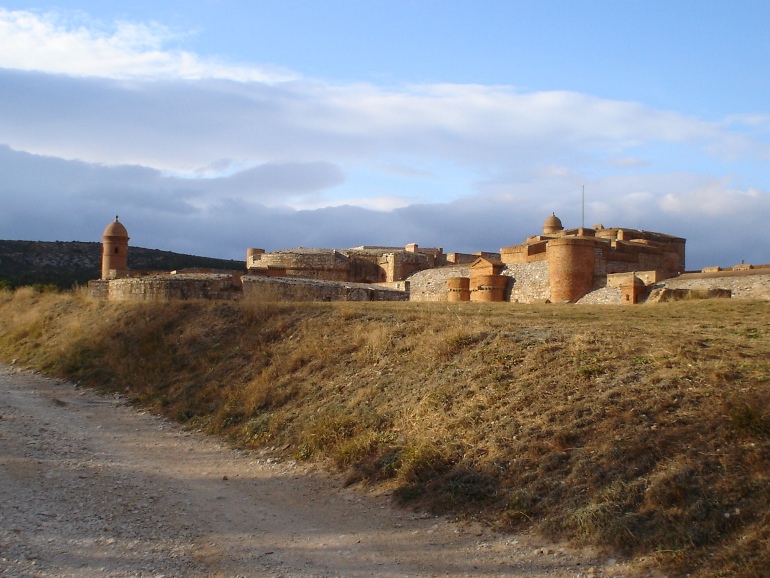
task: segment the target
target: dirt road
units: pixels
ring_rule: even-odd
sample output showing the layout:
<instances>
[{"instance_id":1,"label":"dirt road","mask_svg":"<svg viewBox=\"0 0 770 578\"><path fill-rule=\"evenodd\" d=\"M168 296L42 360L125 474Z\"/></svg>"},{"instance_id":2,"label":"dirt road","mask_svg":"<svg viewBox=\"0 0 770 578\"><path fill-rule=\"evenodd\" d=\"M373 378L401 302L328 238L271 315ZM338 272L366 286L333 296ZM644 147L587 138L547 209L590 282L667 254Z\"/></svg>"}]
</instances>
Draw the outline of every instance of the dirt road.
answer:
<instances>
[{"instance_id":1,"label":"dirt road","mask_svg":"<svg viewBox=\"0 0 770 578\"><path fill-rule=\"evenodd\" d=\"M135 411L118 398L104 396L61 382L0 364L0 574L4 576L110 577L243 576L395 576L631 576L629 568L611 559L540 542L526 535L500 536L474 526L463 526L392 507L387 496L374 496L343 487L339 480L296 464L231 450L210 438L182 430L157 417Z\"/></svg>"}]
</instances>

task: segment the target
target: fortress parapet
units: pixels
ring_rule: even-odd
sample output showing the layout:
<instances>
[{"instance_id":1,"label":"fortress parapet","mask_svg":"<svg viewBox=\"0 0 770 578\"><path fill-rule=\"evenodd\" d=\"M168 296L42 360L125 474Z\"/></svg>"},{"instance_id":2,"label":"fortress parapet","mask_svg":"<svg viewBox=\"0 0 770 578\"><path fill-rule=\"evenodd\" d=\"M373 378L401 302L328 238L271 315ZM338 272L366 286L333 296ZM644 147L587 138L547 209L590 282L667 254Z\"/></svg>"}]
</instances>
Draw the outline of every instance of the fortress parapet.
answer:
<instances>
[{"instance_id":1,"label":"fortress parapet","mask_svg":"<svg viewBox=\"0 0 770 578\"><path fill-rule=\"evenodd\" d=\"M448 260L442 248L421 248L414 242L403 247L363 246L347 249L299 248L268 253L261 249L247 249L247 269L251 275L292 277L332 281L364 283L390 283L402 281L415 272L447 264ZM452 258L470 260L477 257L463 256L452 252Z\"/></svg>"},{"instance_id":2,"label":"fortress parapet","mask_svg":"<svg viewBox=\"0 0 770 578\"><path fill-rule=\"evenodd\" d=\"M553 214L544 221L541 233L527 237L522 244L502 248L499 254L488 254L485 261L477 258L470 266L470 300L503 300L522 303L577 302L590 293L594 302L638 302L644 299L652 285L679 275L685 271L685 239L667 234L627 228L606 228L602 225L566 229L557 215ZM462 290L454 279L463 268L458 264L431 272L417 273L410 278L411 300L461 300ZM437 281L443 275L443 293L436 290ZM481 278L485 275L494 275L502 279ZM595 293L600 289L605 290L600 294Z\"/></svg>"},{"instance_id":3,"label":"fortress parapet","mask_svg":"<svg viewBox=\"0 0 770 578\"><path fill-rule=\"evenodd\" d=\"M542 234L531 236L522 244L501 249L500 255L502 262L520 272L525 264L546 261L548 265L550 300L556 302L566 301L574 302L593 290L607 286L607 275L637 271L654 272L655 281L676 276L685 270L685 239L661 233L623 228L606 228L601 225L595 225L591 228L564 229L558 216L552 215L545 220ZM520 274L517 281L521 284L524 279Z\"/></svg>"}]
</instances>

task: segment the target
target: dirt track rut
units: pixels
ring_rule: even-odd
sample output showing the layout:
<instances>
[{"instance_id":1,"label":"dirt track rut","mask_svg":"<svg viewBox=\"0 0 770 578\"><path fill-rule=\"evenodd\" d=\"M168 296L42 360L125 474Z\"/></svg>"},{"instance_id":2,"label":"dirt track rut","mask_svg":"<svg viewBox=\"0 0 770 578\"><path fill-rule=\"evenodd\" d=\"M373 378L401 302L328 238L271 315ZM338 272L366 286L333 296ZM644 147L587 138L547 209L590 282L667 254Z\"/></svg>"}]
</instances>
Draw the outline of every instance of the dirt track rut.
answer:
<instances>
[{"instance_id":1,"label":"dirt track rut","mask_svg":"<svg viewBox=\"0 0 770 578\"><path fill-rule=\"evenodd\" d=\"M462 525L392 507L387 496L375 496L342 486L337 478L308 470L302 465L231 450L203 435L184 431L157 417L131 409L118 397L106 396L59 381L0 364L0 576L110 577L243 576L307 577L312 576L553 576L631 576L629 568L612 559L541 542L527 535L501 536L477 526Z\"/></svg>"}]
</instances>

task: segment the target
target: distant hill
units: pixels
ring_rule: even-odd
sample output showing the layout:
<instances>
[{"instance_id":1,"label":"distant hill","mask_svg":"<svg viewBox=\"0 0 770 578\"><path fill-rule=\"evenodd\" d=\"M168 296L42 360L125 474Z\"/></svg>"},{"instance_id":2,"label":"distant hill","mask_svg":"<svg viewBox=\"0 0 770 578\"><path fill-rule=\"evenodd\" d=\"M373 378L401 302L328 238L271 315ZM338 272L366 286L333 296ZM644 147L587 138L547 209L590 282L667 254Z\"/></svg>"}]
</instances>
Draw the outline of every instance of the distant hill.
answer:
<instances>
[{"instance_id":1,"label":"distant hill","mask_svg":"<svg viewBox=\"0 0 770 578\"><path fill-rule=\"evenodd\" d=\"M67 290L77 284L84 285L90 280L99 278L101 274L102 243L96 242L62 242L22 241L0 240L0 282L5 281L13 287L38 284L51 284ZM134 270L156 270L167 271L186 268L207 268L241 270L245 269L245 262L241 261L202 257L131 246L129 250L129 267Z\"/></svg>"}]
</instances>

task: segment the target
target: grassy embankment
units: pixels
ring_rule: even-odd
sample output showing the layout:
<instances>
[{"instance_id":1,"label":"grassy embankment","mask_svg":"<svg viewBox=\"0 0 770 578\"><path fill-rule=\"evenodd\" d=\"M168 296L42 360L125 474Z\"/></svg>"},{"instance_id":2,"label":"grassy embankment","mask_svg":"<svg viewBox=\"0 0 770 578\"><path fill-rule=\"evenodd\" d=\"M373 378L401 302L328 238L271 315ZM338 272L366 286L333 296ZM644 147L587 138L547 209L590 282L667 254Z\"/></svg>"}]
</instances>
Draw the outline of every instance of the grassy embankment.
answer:
<instances>
[{"instance_id":1,"label":"grassy embankment","mask_svg":"<svg viewBox=\"0 0 770 578\"><path fill-rule=\"evenodd\" d=\"M204 303L118 304L24 290L0 293L0 358L103 389L127 394L133 402L195 427L228 437L235 445L279 447L299 459L325 458L346 473L348 483L389 484L401 503L483 519L500 528L532 528L547 535L606 546L647 560L675 574L689 572L694 576L766 576L770 555L770 304L723 300L625 307L385 303L287 304Z\"/></svg>"}]
</instances>

